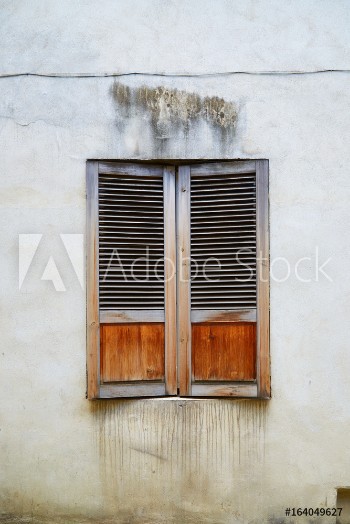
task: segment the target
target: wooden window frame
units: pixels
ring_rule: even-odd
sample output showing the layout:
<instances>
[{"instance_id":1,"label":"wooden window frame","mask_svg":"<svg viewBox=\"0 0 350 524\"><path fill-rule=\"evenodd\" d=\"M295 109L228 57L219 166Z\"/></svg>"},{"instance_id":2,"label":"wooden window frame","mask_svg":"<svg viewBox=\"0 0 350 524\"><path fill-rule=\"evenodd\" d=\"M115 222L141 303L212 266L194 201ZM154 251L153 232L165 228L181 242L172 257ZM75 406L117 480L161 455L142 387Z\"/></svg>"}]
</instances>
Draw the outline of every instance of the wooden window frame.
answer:
<instances>
[{"instance_id":1,"label":"wooden window frame","mask_svg":"<svg viewBox=\"0 0 350 524\"><path fill-rule=\"evenodd\" d=\"M129 397L177 396L186 397L228 397L269 399L271 395L270 374L269 329L269 194L268 185L269 169L267 160L224 161L212 163L176 162L172 165L153 165L140 162L134 163L90 160L87 164L87 399L99 399ZM114 324L130 321L137 322L141 315L136 311L99 311L98 284L99 280L98 233L99 216L98 207L98 174L114 174L124 169L130 173L131 166L148 166L150 172L161 170L164 182L164 245L165 267L165 310L143 312L142 321L153 322L165 321L165 383L136 383L100 384L100 322ZM190 277L190 188L191 172L213 172L214 168L224 173L226 168L231 173L256 173L257 305L256 309L211 311L207 310L191 312ZM257 322L256 381L246 382L201 384L193 382L191 371L191 322L216 321L225 322ZM184 279L166 278L173 266L183 275ZM178 267L181 259L183 267ZM178 165L176 174L174 165Z\"/></svg>"}]
</instances>

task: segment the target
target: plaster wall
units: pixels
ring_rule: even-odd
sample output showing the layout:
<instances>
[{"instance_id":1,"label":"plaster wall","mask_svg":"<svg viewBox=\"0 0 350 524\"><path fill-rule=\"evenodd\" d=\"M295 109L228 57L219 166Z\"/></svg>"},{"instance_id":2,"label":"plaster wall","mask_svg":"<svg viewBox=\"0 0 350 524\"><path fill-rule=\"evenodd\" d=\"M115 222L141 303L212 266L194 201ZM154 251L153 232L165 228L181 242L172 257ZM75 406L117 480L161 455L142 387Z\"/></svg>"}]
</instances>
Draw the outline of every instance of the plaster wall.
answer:
<instances>
[{"instance_id":1,"label":"plaster wall","mask_svg":"<svg viewBox=\"0 0 350 524\"><path fill-rule=\"evenodd\" d=\"M340 1L177 1L83 2L64 1L1 4L2 73L61 73L61 77L23 76L0 78L1 204L1 299L0 506L4 522L22 516L37 522L143 522L271 524L292 522L284 517L285 507L333 507L336 502L336 486L350 486L350 394L348 341L350 300L349 256L350 72L297 75L213 74L228 71L350 69L349 3ZM228 400L136 400L91 402L85 399L85 295L59 235L85 233L85 161L94 158L112 159L231 158L267 158L270 162L270 258L285 257L291 265L291 275L286 279L286 263L276 260L271 287L271 354L272 398L269 402ZM26 232L44 235L20 290L18 282L18 235ZM200 77L136 75L120 77L70 78L66 74L107 72L210 73ZM40 279L51 255L54 259L67 291L56 292L52 283ZM294 268L300 257L310 257L298 266L305 283L295 277ZM178 105L167 107L168 93L175 95ZM320 264L329 277L315 271L318 257ZM309 522L304 516L294 523Z\"/></svg>"}]
</instances>

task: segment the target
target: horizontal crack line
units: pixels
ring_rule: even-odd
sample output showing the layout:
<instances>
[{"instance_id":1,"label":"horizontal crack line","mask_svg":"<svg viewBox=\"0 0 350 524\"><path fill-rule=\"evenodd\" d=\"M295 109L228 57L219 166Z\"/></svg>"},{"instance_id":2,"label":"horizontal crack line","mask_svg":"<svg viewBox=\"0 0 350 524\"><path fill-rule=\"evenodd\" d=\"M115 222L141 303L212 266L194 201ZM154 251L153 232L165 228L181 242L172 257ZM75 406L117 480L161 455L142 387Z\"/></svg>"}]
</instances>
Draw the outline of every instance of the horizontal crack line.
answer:
<instances>
[{"instance_id":1,"label":"horizontal crack line","mask_svg":"<svg viewBox=\"0 0 350 524\"><path fill-rule=\"evenodd\" d=\"M267 76L296 76L332 73L350 73L350 69L317 69L313 70L309 70L261 71L246 71L242 70L221 72L203 73L196 73L174 72L167 73L163 72L156 73L148 72L130 72L84 73L40 73L30 72L8 73L0 73L0 78L30 77L53 78L71 79L80 78L99 78L118 77L135 76L164 77L195 78L218 77L238 75Z\"/></svg>"}]
</instances>

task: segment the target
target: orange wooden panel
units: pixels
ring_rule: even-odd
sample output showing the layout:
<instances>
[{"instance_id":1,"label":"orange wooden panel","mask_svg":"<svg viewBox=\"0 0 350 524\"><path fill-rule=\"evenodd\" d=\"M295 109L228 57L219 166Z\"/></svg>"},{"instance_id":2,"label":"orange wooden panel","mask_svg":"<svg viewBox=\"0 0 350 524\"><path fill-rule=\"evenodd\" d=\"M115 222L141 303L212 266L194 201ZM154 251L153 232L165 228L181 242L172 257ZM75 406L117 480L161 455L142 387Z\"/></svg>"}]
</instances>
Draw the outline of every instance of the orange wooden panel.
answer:
<instances>
[{"instance_id":1,"label":"orange wooden panel","mask_svg":"<svg viewBox=\"0 0 350 524\"><path fill-rule=\"evenodd\" d=\"M100 329L101 337L101 378L103 382L122 381L151 380L164 380L164 323L156 323L140 324L134 323L132 324L103 324Z\"/></svg>"},{"instance_id":2,"label":"orange wooden panel","mask_svg":"<svg viewBox=\"0 0 350 524\"><path fill-rule=\"evenodd\" d=\"M235 381L254 380L256 377L256 324L244 322L242 323L214 323L192 324L192 372L195 381Z\"/></svg>"}]
</instances>

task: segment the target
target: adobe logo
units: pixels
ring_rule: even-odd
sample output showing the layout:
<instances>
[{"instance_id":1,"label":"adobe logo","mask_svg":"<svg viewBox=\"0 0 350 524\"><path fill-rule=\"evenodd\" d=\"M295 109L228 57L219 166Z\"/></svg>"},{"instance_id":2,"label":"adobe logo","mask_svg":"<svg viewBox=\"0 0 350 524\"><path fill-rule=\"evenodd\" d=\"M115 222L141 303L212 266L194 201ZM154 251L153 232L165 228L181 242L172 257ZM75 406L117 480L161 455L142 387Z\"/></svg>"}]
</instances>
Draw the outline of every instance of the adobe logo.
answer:
<instances>
[{"instance_id":1,"label":"adobe logo","mask_svg":"<svg viewBox=\"0 0 350 524\"><path fill-rule=\"evenodd\" d=\"M82 289L84 288L84 234L59 234L61 242L67 256L67 259L72 266ZM19 289L20 291L25 280L30 267L35 257L43 236L42 234L19 234L19 271L18 275ZM56 291L61 292L67 291L55 261L52 255L48 255L47 263L41 276L41 280L52 281L54 287Z\"/></svg>"}]
</instances>

